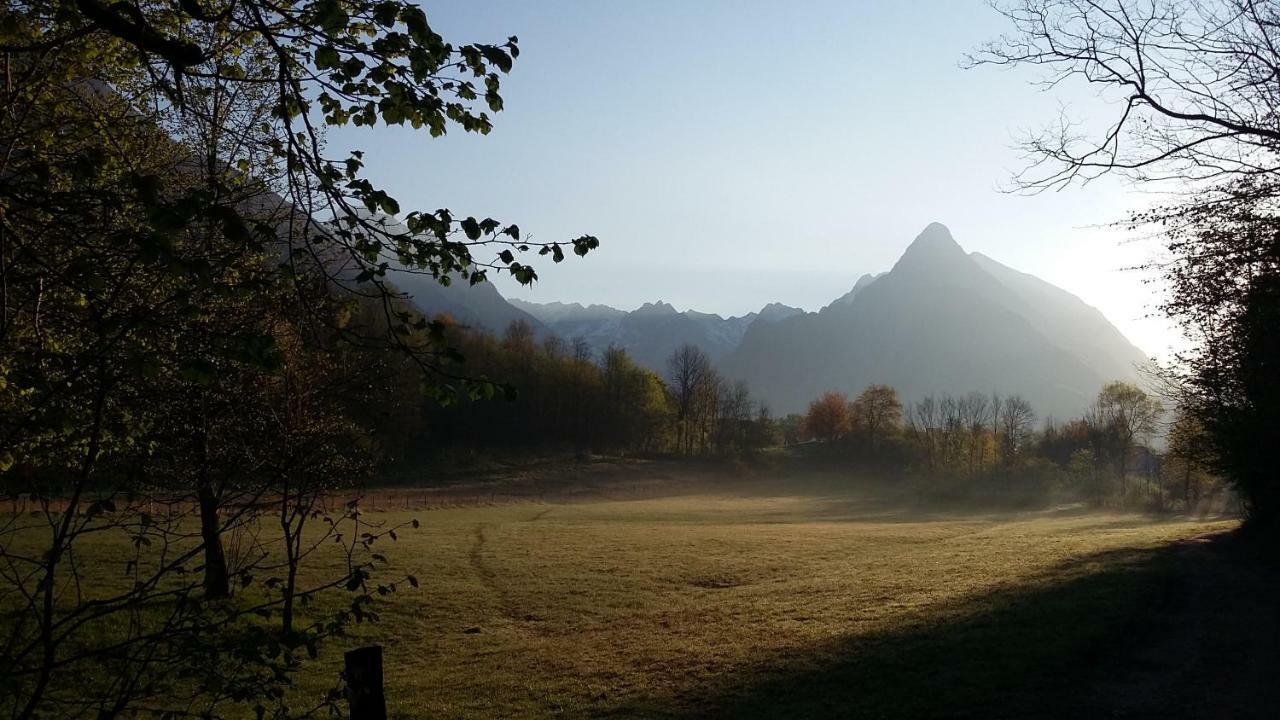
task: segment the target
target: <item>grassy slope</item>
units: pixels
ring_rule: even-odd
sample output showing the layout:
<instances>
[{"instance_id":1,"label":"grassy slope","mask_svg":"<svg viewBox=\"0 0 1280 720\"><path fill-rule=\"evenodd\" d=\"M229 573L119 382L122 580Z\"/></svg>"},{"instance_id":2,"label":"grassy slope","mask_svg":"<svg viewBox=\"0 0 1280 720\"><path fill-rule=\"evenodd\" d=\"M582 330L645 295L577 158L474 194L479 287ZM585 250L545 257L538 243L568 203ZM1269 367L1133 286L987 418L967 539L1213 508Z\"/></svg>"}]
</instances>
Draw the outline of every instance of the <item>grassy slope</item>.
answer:
<instances>
[{"instance_id":1,"label":"grassy slope","mask_svg":"<svg viewBox=\"0 0 1280 720\"><path fill-rule=\"evenodd\" d=\"M1070 699L1069 683L1160 602L1174 564L1170 542L1229 527L1232 523L1152 522L1137 517L1066 513L977 516L913 515L848 494L806 490L795 494L710 493L658 499L552 504L533 502L417 513L424 525L389 549L396 571L414 572L424 588L395 596L361 639L387 644L388 693L394 717L765 717L937 717L1044 714Z\"/></svg>"}]
</instances>

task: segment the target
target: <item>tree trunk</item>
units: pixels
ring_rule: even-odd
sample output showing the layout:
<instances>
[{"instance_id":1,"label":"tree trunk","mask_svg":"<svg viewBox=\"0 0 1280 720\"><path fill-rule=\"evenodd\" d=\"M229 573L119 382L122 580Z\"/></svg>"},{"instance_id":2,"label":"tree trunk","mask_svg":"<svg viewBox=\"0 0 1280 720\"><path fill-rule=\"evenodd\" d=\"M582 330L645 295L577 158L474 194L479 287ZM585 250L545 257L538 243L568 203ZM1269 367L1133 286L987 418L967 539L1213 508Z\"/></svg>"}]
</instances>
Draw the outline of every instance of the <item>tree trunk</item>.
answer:
<instances>
[{"instance_id":1,"label":"tree trunk","mask_svg":"<svg viewBox=\"0 0 1280 720\"><path fill-rule=\"evenodd\" d=\"M1127 458L1129 451L1128 445L1121 446L1118 462L1119 475L1121 495L1121 502L1123 503L1127 494Z\"/></svg>"},{"instance_id":2,"label":"tree trunk","mask_svg":"<svg viewBox=\"0 0 1280 720\"><path fill-rule=\"evenodd\" d=\"M222 541L221 530L218 514L219 501L210 483L203 479L197 489L204 556L204 590L206 599L221 599L230 596L230 583L226 558Z\"/></svg>"},{"instance_id":3,"label":"tree trunk","mask_svg":"<svg viewBox=\"0 0 1280 720\"><path fill-rule=\"evenodd\" d=\"M1189 460L1184 459L1183 497L1184 504L1189 511L1190 508L1190 496L1191 464Z\"/></svg>"}]
</instances>

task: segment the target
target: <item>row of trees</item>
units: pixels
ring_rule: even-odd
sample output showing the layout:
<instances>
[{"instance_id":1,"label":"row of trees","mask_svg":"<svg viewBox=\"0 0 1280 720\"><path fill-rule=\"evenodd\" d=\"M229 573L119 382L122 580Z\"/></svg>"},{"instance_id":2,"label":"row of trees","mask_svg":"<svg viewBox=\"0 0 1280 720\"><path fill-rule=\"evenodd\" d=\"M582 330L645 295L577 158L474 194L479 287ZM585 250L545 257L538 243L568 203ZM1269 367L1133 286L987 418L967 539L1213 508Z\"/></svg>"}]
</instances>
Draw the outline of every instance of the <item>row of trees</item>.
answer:
<instances>
[{"instance_id":1,"label":"row of trees","mask_svg":"<svg viewBox=\"0 0 1280 720\"><path fill-rule=\"evenodd\" d=\"M1220 485L1205 460L1205 437L1192 416L1181 412L1167 428L1162 422L1164 411L1159 401L1135 385L1117 381L1106 385L1080 418L1061 423L1050 417L1040 424L1033 406L1019 395L971 393L962 396L930 395L904 406L893 387L873 384L851 401L842 393L828 392L813 401L801 421L799 437L826 442L851 460L873 464L880 469L912 474L936 491L947 493L978 489L1022 495L1047 491L1046 483L1056 482L1094 501L1154 505L1164 508L1175 501L1190 509L1196 507ZM1154 451L1151 442L1166 429L1167 451Z\"/></svg>"},{"instance_id":2,"label":"row of trees","mask_svg":"<svg viewBox=\"0 0 1280 720\"><path fill-rule=\"evenodd\" d=\"M447 334L450 344L460 350L468 372L511 381L515 391L503 402L468 399L445 406L432 402L419 403L423 431L408 439L418 448L435 454L457 451L506 451L545 452L560 449L581 453L651 452L666 449L671 440L672 426L665 385L657 374L638 365L622 349L610 348L598 358L581 339L567 342L553 335L539 340L527 323L516 321L500 336L452 325Z\"/></svg>"},{"instance_id":3,"label":"row of trees","mask_svg":"<svg viewBox=\"0 0 1280 720\"><path fill-rule=\"evenodd\" d=\"M538 341L529 325L516 322L501 337L449 324L450 344L463 350L467 366L493 376L512 378L520 390L508 402L492 403L466 400L448 407L426 402L413 406L399 396L393 406L412 419L394 424L402 431L388 455L421 460L438 453L524 450L528 452L666 453L724 455L751 452L774 445L818 440L840 449L847 458L883 469L912 473L942 493L973 489L1021 494L1046 492L1054 483L1097 502L1196 507L1219 487L1205 455L1205 436L1192 417L1181 412L1166 426L1161 402L1137 386L1120 381L1107 384L1079 418L1062 422L1050 417L1041 422L1030 402L1016 394L931 395L905 405L891 386L871 385L854 398L831 391L814 400L804 415L774 419L763 404L753 401L745 384L725 382L706 355L690 344L677 349L668 360L666 379L635 364L622 348L611 348L595 358L583 340L567 342L553 336ZM1151 441L1164 436L1169 449L1156 453Z\"/></svg>"},{"instance_id":4,"label":"row of trees","mask_svg":"<svg viewBox=\"0 0 1280 720\"><path fill-rule=\"evenodd\" d=\"M583 339L539 338L527 323L515 320L500 337L485 331L463 327L442 318L445 341L459 352L457 369L481 378L502 378L513 386L510 395L502 403L467 397L445 404L403 393L386 406L400 419L380 435L378 448L389 459L405 461L412 468L423 462L438 466L440 460L473 453L677 453L687 455L726 455L752 452L777 442L777 425L764 405L754 401L745 383L730 383L721 377L706 354L692 344L680 347L669 357L667 378L636 364L623 348L610 347L597 357ZM413 383L413 367L403 363L399 371L402 385Z\"/></svg>"}]
</instances>

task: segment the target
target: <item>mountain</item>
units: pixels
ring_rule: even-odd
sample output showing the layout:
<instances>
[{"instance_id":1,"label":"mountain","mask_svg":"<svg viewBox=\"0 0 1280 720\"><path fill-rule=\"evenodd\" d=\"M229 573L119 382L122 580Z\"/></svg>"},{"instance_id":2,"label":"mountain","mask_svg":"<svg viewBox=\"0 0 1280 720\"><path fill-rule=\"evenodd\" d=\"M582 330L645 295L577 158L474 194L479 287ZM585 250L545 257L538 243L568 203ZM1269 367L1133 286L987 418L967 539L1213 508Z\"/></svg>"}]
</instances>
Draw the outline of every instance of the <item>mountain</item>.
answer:
<instances>
[{"instance_id":1,"label":"mountain","mask_svg":"<svg viewBox=\"0 0 1280 720\"><path fill-rule=\"evenodd\" d=\"M758 321L765 323L774 322L804 313L802 309L786 305L778 302L774 302L763 307L755 316L753 323Z\"/></svg>"},{"instance_id":2,"label":"mountain","mask_svg":"<svg viewBox=\"0 0 1280 720\"><path fill-rule=\"evenodd\" d=\"M386 276L386 281L406 295L414 307L428 316L444 314L463 325L502 334L510 323L523 320L532 327L536 337L543 338L552 334L546 325L533 316L509 303L491 283L485 282L474 285L454 275L449 285L442 285L429 274L411 271L395 263ZM369 220L395 234L408 232L406 226L398 219L388 215L377 214L368 216ZM336 260L339 265L330 269L336 275L352 279L358 270L343 253L338 253Z\"/></svg>"},{"instance_id":3,"label":"mountain","mask_svg":"<svg viewBox=\"0 0 1280 720\"><path fill-rule=\"evenodd\" d=\"M538 319L556 334L567 339L582 337L597 354L612 345L625 349L638 363L660 373L665 373L667 359L677 347L686 343L697 345L715 361L736 348L749 327L757 323L768 324L799 314L801 310L776 303L765 306L760 312L730 318L690 310L681 312L668 303L660 301L645 304L635 310L628 312L601 305L584 306L577 303L535 303L511 299L512 305Z\"/></svg>"},{"instance_id":4,"label":"mountain","mask_svg":"<svg viewBox=\"0 0 1280 720\"><path fill-rule=\"evenodd\" d=\"M538 338L552 334L551 330L537 318L507 301L492 283L485 282L472 286L466 280L455 279L449 286L443 286L430 276L399 271L389 274L388 279L400 290L407 294L414 306L427 315L446 314L461 324L491 331L500 335L512 321L521 320L529 324Z\"/></svg>"},{"instance_id":5,"label":"mountain","mask_svg":"<svg viewBox=\"0 0 1280 720\"><path fill-rule=\"evenodd\" d=\"M552 302L548 303L535 303L510 297L507 301L515 307L534 316L547 323L593 322L621 317L625 312L609 306L598 304L584 305L577 303Z\"/></svg>"},{"instance_id":6,"label":"mountain","mask_svg":"<svg viewBox=\"0 0 1280 720\"><path fill-rule=\"evenodd\" d=\"M1014 294L1018 306L1038 328L1048 331L1060 346L1075 348L1090 366L1107 378L1125 378L1134 376L1134 366L1145 363L1149 358L1137 348L1095 308L1068 292L1036 277L1007 267L980 253L969 254L978 266L991 275Z\"/></svg>"},{"instance_id":7,"label":"mountain","mask_svg":"<svg viewBox=\"0 0 1280 720\"><path fill-rule=\"evenodd\" d=\"M864 276L850 293L820 310L749 328L738 347L719 362L725 376L748 381L754 393L778 412L800 412L812 398L831 388L853 394L872 383L892 384L907 402L931 393L1018 392L1031 401L1041 415L1071 416L1080 412L1107 380L1134 378L1144 355L1096 310L1068 292L979 255L966 253L943 224L933 223L914 240L890 272L877 277Z\"/></svg>"},{"instance_id":8,"label":"mountain","mask_svg":"<svg viewBox=\"0 0 1280 720\"><path fill-rule=\"evenodd\" d=\"M852 289L844 295L834 300L829 304L833 306L840 305L846 305L851 303L863 289L879 278L886 274L882 272L875 275L867 274L862 275L856 282Z\"/></svg>"}]
</instances>

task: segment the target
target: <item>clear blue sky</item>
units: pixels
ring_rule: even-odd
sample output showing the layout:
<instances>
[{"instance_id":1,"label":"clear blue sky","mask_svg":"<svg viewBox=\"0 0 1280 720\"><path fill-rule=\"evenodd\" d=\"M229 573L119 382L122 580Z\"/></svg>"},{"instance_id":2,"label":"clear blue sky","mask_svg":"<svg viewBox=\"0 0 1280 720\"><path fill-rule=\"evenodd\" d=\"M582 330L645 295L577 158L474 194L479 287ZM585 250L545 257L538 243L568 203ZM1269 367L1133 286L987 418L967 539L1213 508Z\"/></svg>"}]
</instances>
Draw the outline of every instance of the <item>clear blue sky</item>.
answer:
<instances>
[{"instance_id":1,"label":"clear blue sky","mask_svg":"<svg viewBox=\"0 0 1280 720\"><path fill-rule=\"evenodd\" d=\"M742 315L774 300L814 310L847 291L861 273L887 270L914 236L932 220L947 224L960 244L1066 288L1098 307L1146 352L1163 354L1174 338L1165 322L1149 319L1154 290L1124 268L1149 257L1152 246L1100 227L1151 201L1115 180L1034 197L1004 194L999 189L1022 163L1013 141L1019 131L1053 121L1064 101L1076 115L1096 111L1099 100L1081 88L1050 96L1027 84L1032 76L993 69L961 70L963 53L1004 30L1003 20L980 0L754 2L743 0L638 0L633 2L452 0L424 4L433 26L452 41L499 41L519 35L522 54L504 85L505 108L487 138L455 132L440 140L401 128L343 131L330 137L335 151L364 147L371 173L408 207L438 208L516 223L542 241L591 233L601 238L603 248L586 259L539 265L540 281L530 290L499 280L503 294L534 300L597 302L629 309L656 298L707 312Z\"/></svg>"}]
</instances>

